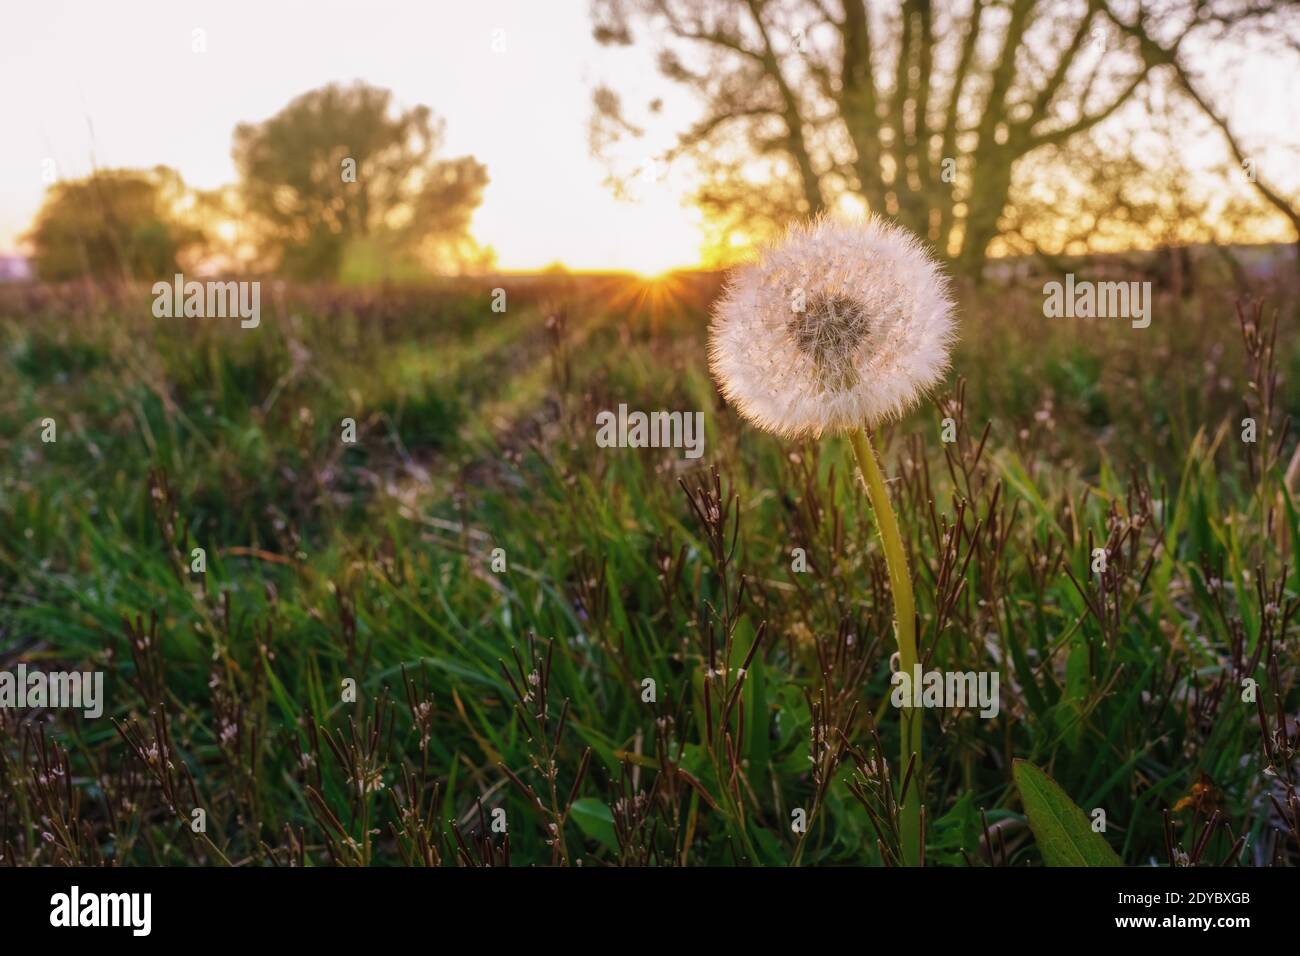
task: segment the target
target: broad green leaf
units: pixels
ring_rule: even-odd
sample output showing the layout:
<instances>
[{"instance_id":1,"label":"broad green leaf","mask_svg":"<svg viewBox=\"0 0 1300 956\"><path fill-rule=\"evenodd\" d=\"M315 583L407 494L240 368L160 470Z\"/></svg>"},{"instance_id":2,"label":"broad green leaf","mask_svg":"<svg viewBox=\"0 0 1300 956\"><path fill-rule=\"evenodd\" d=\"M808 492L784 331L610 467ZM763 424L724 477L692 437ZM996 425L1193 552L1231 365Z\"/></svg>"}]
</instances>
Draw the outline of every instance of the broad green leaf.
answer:
<instances>
[{"instance_id":1,"label":"broad green leaf","mask_svg":"<svg viewBox=\"0 0 1300 956\"><path fill-rule=\"evenodd\" d=\"M981 822L972 791L964 791L952 808L928 828L927 847L927 858L948 865L961 866L966 858L961 855L961 850L967 850L970 856L976 856L981 837Z\"/></svg>"},{"instance_id":2,"label":"broad green leaf","mask_svg":"<svg viewBox=\"0 0 1300 956\"><path fill-rule=\"evenodd\" d=\"M596 840L612 852L618 853L618 844L615 831L613 814L609 807L597 798L587 797L575 801L568 811L585 836Z\"/></svg>"},{"instance_id":3,"label":"broad green leaf","mask_svg":"<svg viewBox=\"0 0 1300 956\"><path fill-rule=\"evenodd\" d=\"M1092 830L1089 820L1081 810L1050 776L1026 761L1016 760L1012 771L1036 841L1046 865L1054 867L1122 866L1122 862L1102 836Z\"/></svg>"}]
</instances>

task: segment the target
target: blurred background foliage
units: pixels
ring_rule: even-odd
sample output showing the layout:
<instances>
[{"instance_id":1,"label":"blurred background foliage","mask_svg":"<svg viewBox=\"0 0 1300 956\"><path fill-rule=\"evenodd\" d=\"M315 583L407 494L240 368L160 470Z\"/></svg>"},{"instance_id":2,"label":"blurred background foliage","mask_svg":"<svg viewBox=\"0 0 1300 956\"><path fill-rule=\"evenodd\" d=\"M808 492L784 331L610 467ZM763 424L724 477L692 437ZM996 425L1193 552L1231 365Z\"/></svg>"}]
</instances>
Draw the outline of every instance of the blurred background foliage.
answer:
<instances>
[{"instance_id":1,"label":"blurred background foliage","mask_svg":"<svg viewBox=\"0 0 1300 956\"><path fill-rule=\"evenodd\" d=\"M164 278L181 268L202 273L240 271L271 272L290 278L363 283L488 267L493 255L469 236L470 220L489 178L485 167L470 157L439 159L441 125L426 106L397 110L390 91L360 83L331 85L303 94L266 121L238 125L232 140L239 183L209 192L189 189L175 170L100 170L86 178L54 184L29 236L38 277L51 281L81 276L124 281Z\"/></svg>"}]
</instances>

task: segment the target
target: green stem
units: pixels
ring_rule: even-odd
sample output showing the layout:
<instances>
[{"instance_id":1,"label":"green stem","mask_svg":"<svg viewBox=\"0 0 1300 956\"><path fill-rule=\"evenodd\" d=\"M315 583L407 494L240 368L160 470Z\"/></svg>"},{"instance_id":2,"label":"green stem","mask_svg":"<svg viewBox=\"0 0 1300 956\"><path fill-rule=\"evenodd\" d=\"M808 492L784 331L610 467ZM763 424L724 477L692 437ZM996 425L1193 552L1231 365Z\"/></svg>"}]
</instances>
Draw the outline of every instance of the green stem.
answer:
<instances>
[{"instance_id":1,"label":"green stem","mask_svg":"<svg viewBox=\"0 0 1300 956\"><path fill-rule=\"evenodd\" d=\"M849 438L867 487L877 527L884 550L895 610L895 630L899 651L900 670L912 677L917 659L914 598L904 546L876 455L864 428L849 432ZM920 785L922 748L920 711L906 705L901 711L900 784L910 762L915 761L907 793L899 795L901 849L905 866L919 866L922 856L920 819L922 802Z\"/></svg>"}]
</instances>

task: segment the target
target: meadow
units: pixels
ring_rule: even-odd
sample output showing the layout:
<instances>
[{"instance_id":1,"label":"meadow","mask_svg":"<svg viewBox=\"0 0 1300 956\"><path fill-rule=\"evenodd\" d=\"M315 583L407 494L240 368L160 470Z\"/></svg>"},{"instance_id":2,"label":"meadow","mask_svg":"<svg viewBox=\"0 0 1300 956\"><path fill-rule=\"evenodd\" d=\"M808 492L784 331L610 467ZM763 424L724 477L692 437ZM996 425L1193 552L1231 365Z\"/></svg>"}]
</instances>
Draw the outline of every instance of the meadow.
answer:
<instances>
[{"instance_id":1,"label":"meadow","mask_svg":"<svg viewBox=\"0 0 1300 956\"><path fill-rule=\"evenodd\" d=\"M0 861L7 865L887 865L897 862L898 713L890 704L891 594L867 498L845 441L785 442L746 427L718 395L707 365L707 313L722 277L680 273L648 281L629 276L500 277L371 290L263 283L261 324L152 316L147 290L14 284L0 292L0 665L103 671L105 714L0 709ZM1012 772L1018 759L1048 772L1125 865L1295 865L1300 859L1299 507L1289 419L1300 416L1296 291L1281 280L1238 289L1207 271L1196 287L1157 285L1150 324L1045 317L1041 283L958 287L961 339L945 389L877 436L915 579L921 649L927 668L998 673L1000 710L930 709L923 721L926 865L1035 866L1045 863ZM598 447L596 416L620 407L705 413L705 450ZM506 311L493 311L493 288L506 289Z\"/></svg>"}]
</instances>

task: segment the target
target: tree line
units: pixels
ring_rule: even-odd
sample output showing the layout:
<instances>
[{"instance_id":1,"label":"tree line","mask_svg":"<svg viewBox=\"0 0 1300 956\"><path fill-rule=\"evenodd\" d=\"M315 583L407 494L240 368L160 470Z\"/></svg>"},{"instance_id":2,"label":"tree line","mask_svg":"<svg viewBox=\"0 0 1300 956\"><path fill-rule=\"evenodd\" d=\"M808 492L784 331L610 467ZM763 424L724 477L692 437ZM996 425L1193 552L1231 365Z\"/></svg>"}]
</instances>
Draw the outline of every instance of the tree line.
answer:
<instances>
[{"instance_id":1,"label":"tree line","mask_svg":"<svg viewBox=\"0 0 1300 956\"><path fill-rule=\"evenodd\" d=\"M471 157L439 158L443 126L426 105L397 109L391 91L360 83L331 84L300 95L267 120L235 127L232 147L238 182L215 190L193 190L171 168L95 170L90 176L52 183L28 236L37 276L49 282L83 276L114 280L153 280L198 262L211 271L255 270L302 280L381 277L488 265L492 254L473 241L468 226L488 181L486 166Z\"/></svg>"}]
</instances>

